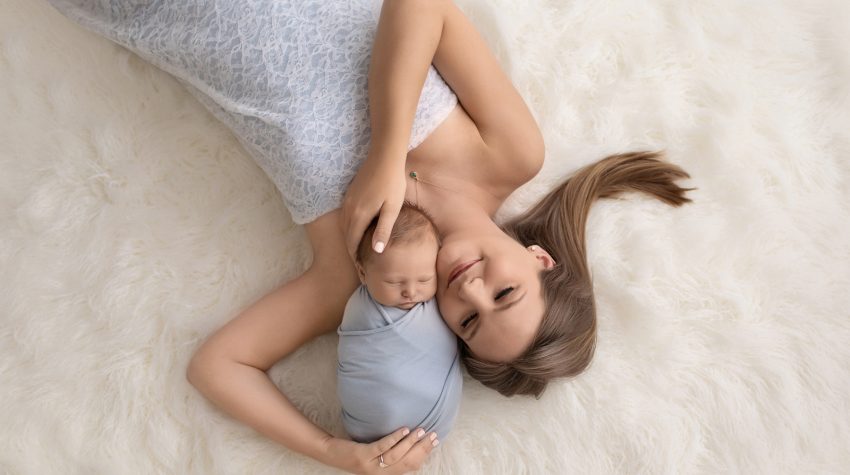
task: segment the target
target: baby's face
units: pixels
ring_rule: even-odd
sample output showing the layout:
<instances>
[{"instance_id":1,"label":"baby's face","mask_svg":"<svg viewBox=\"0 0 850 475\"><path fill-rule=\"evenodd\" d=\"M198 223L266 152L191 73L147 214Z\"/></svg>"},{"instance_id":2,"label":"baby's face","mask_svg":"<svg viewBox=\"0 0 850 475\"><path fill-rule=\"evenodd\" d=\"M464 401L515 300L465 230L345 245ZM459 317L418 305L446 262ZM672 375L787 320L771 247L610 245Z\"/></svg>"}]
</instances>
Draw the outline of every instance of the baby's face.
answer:
<instances>
[{"instance_id":1,"label":"baby's face","mask_svg":"<svg viewBox=\"0 0 850 475\"><path fill-rule=\"evenodd\" d=\"M382 305L410 309L418 303L426 301L434 297L437 283L436 272L437 241L432 235L420 242L406 243L392 243L382 254L373 255L365 267L360 267L361 282L366 285L373 298Z\"/></svg>"}]
</instances>

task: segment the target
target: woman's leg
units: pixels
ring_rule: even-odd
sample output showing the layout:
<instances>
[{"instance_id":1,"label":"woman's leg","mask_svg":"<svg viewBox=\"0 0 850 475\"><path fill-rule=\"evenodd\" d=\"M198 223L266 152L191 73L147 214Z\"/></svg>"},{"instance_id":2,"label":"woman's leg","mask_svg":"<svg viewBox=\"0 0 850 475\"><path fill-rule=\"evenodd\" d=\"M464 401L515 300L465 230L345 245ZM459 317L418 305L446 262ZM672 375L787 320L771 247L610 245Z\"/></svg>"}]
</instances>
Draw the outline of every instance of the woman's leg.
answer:
<instances>
[{"instance_id":1,"label":"woman's leg","mask_svg":"<svg viewBox=\"0 0 850 475\"><path fill-rule=\"evenodd\" d=\"M359 282L345 249L338 222L338 210L322 216L306 226L314 254L313 264L304 274L282 285L244 310L207 340L192 358L187 374L189 381L210 400L227 413L288 448L321 461L322 444L329 434L315 425L299 412L271 381L265 372L276 362L319 335L335 330L339 324L347 300Z\"/></svg>"}]
</instances>

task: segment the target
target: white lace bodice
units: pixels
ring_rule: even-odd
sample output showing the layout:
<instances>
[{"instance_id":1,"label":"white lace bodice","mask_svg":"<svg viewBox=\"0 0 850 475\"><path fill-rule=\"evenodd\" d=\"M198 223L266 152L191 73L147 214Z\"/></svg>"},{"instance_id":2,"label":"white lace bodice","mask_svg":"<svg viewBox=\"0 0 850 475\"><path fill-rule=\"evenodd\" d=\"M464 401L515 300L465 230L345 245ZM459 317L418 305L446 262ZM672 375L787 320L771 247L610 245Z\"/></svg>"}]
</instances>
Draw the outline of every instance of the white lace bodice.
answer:
<instances>
[{"instance_id":1,"label":"white lace bodice","mask_svg":"<svg viewBox=\"0 0 850 475\"><path fill-rule=\"evenodd\" d=\"M207 0L156 1L74 0L49 0L60 12L81 25L124 46L179 79L202 104L227 125L279 189L295 223L304 224L340 206L345 190L368 152L370 132L368 110L367 76L372 46L382 0L301 0L295 1L249 0L222 2ZM414 149L442 122L458 102L453 92L431 65L418 104L408 149Z\"/></svg>"}]
</instances>

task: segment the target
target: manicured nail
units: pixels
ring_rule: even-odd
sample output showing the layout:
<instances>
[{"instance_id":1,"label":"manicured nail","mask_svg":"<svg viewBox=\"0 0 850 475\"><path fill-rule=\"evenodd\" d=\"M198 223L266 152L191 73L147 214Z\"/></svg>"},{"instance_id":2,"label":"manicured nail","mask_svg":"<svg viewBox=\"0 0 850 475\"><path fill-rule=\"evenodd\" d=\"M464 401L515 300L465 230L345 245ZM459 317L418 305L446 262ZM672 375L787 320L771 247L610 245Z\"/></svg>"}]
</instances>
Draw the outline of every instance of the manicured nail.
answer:
<instances>
[{"instance_id":1,"label":"manicured nail","mask_svg":"<svg viewBox=\"0 0 850 475\"><path fill-rule=\"evenodd\" d=\"M439 440L435 440L432 442L432 446L435 447L440 444Z\"/></svg>"},{"instance_id":2,"label":"manicured nail","mask_svg":"<svg viewBox=\"0 0 850 475\"><path fill-rule=\"evenodd\" d=\"M380 253L382 253L384 249L385 246L384 243L379 241L379 242L376 243L374 247L375 252Z\"/></svg>"},{"instance_id":3,"label":"manicured nail","mask_svg":"<svg viewBox=\"0 0 850 475\"><path fill-rule=\"evenodd\" d=\"M437 434L436 433L432 433L430 436L430 440L434 441L433 440L437 437Z\"/></svg>"},{"instance_id":4,"label":"manicured nail","mask_svg":"<svg viewBox=\"0 0 850 475\"><path fill-rule=\"evenodd\" d=\"M402 434L403 436L407 436L408 435L410 431L408 429L404 429Z\"/></svg>"},{"instance_id":5,"label":"manicured nail","mask_svg":"<svg viewBox=\"0 0 850 475\"><path fill-rule=\"evenodd\" d=\"M417 438L421 438L424 434L425 433L424 430L420 429L419 430L417 433Z\"/></svg>"}]
</instances>

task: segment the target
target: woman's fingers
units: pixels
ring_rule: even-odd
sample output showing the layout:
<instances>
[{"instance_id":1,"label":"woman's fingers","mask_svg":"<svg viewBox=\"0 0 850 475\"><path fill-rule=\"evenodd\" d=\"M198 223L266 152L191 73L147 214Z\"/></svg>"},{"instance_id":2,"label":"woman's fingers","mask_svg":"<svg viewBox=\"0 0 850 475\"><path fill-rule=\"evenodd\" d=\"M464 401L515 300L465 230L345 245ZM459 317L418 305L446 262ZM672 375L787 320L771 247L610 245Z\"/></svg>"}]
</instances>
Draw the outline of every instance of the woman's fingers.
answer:
<instances>
[{"instance_id":1,"label":"woman's fingers","mask_svg":"<svg viewBox=\"0 0 850 475\"><path fill-rule=\"evenodd\" d=\"M435 433L429 433L418 440L414 445L395 466L389 468L400 467L401 471L398 473L406 473L419 470L433 449L439 443Z\"/></svg>"},{"instance_id":2,"label":"woman's fingers","mask_svg":"<svg viewBox=\"0 0 850 475\"><path fill-rule=\"evenodd\" d=\"M406 453L424 436L424 429L418 428L406 435L403 439L393 446L383 451L378 455L383 455L384 463L391 465L396 463L403 458Z\"/></svg>"},{"instance_id":3,"label":"woman's fingers","mask_svg":"<svg viewBox=\"0 0 850 475\"><path fill-rule=\"evenodd\" d=\"M375 458L379 458L381 454L383 454L391 449L401 441L406 436L411 432L406 428L400 428L394 432L372 443L374 455ZM384 456L385 463L389 464Z\"/></svg>"},{"instance_id":4,"label":"woman's fingers","mask_svg":"<svg viewBox=\"0 0 850 475\"><path fill-rule=\"evenodd\" d=\"M346 242L349 254L353 261L356 254L357 247L365 232L372 218L371 216L367 216L363 213L359 213L355 211L349 218L349 222L345 226L344 232L346 233Z\"/></svg>"},{"instance_id":5,"label":"woman's fingers","mask_svg":"<svg viewBox=\"0 0 850 475\"><path fill-rule=\"evenodd\" d=\"M382 452L384 463L390 466L401 463L406 470L411 470L419 467L434 446L433 442L437 440L435 432L427 433L423 429L419 428L413 431L392 447Z\"/></svg>"},{"instance_id":6,"label":"woman's fingers","mask_svg":"<svg viewBox=\"0 0 850 475\"><path fill-rule=\"evenodd\" d=\"M378 221L372 240L372 247L375 252L382 253L389 239L395 222L398 217L401 207L401 203L396 204L385 203L381 209Z\"/></svg>"}]
</instances>

